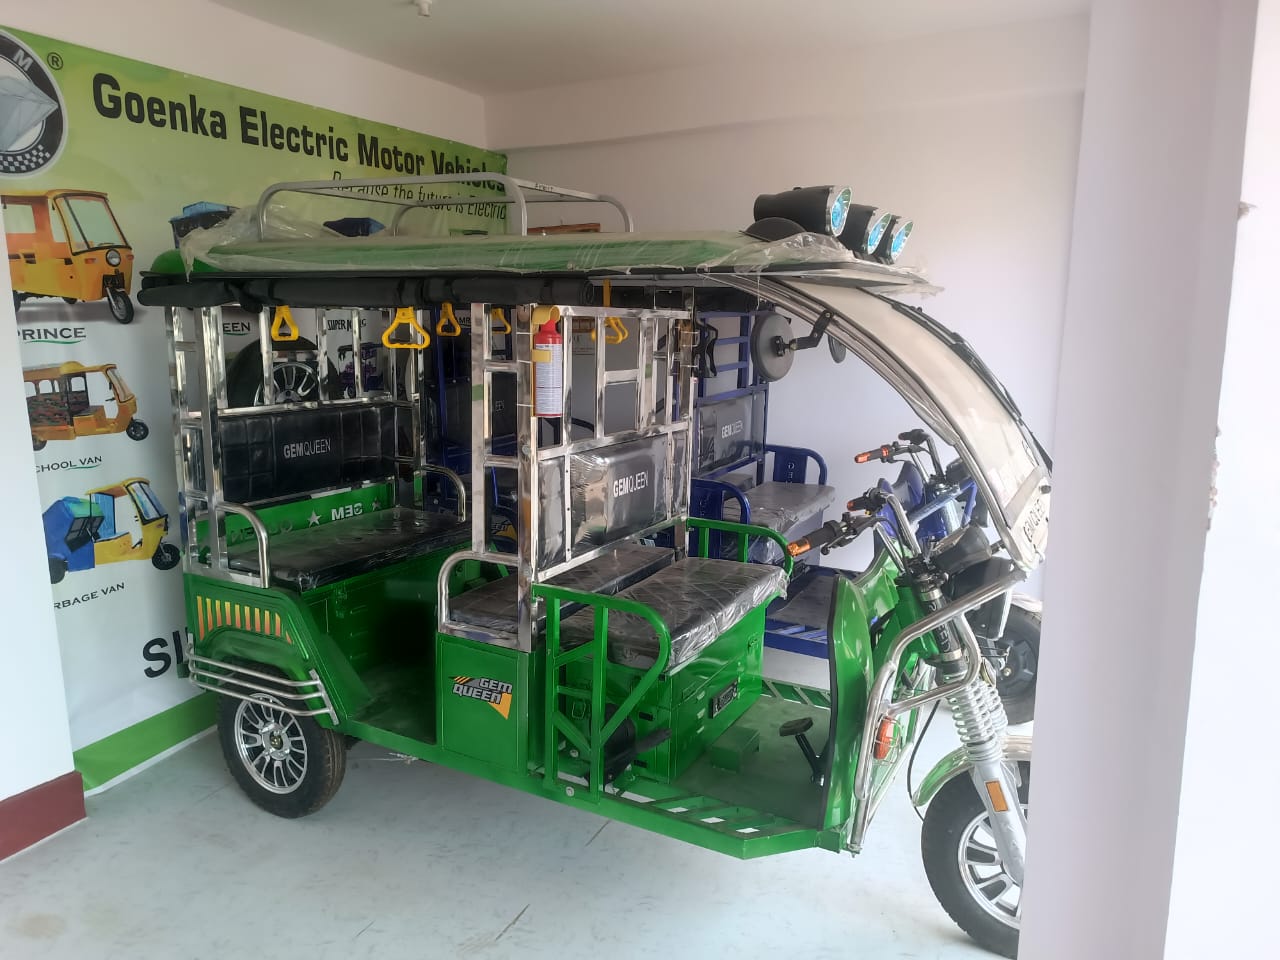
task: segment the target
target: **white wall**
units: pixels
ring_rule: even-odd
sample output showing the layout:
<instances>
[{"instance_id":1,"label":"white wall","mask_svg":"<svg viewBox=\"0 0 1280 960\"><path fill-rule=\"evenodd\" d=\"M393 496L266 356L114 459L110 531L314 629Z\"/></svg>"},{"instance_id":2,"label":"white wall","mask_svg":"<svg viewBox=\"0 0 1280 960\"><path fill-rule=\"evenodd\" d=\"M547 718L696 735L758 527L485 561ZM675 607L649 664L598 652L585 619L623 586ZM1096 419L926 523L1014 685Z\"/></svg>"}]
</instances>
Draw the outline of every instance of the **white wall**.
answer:
<instances>
[{"instance_id":1,"label":"white wall","mask_svg":"<svg viewBox=\"0 0 1280 960\"><path fill-rule=\"evenodd\" d=\"M616 195L632 209L640 230L739 229L749 224L754 196L800 184L842 182L852 184L856 196L916 219L906 261L923 266L945 292L921 305L970 340L1013 394L1040 440L1052 451L1055 398L1084 73L1086 23L1070 20L860 51L841 79L806 70L771 79L765 90L744 79L744 71L705 70L706 86L674 109L667 132L657 130L661 116L651 115L653 92L695 83L680 72L544 92L489 98L490 140L515 148L519 137L570 138L591 141L510 150L509 167L515 174ZM800 354L790 376L771 387L769 437L775 442L813 447L826 457L842 501L870 486L879 473L852 463L852 453L892 438L917 422L896 394L855 360L836 367L825 348ZM873 77L888 73L903 79L887 103ZM595 142L635 121L649 136ZM857 564L857 545L832 561ZM774 115L789 108L801 116L790 120ZM546 116L550 133L529 118ZM574 104L574 110L555 109L555 102Z\"/></svg>"},{"instance_id":2,"label":"white wall","mask_svg":"<svg viewBox=\"0 0 1280 960\"><path fill-rule=\"evenodd\" d=\"M1280 517L1273 505L1280 464L1274 408L1265 398L1280 354L1280 328L1275 321L1275 265L1280 258L1280 42L1280 2L1261 0L1254 49L1242 196L1254 208L1239 225L1218 422L1216 501L1205 550L1169 914L1166 959L1193 960L1207 956L1260 957L1274 953L1275 864L1280 861L1280 835L1270 821L1271 799L1280 794L1280 768L1269 759L1276 710L1272 699L1254 685L1250 664L1268 657L1264 645L1273 631L1264 609L1280 587Z\"/></svg>"},{"instance_id":3,"label":"white wall","mask_svg":"<svg viewBox=\"0 0 1280 960\"><path fill-rule=\"evenodd\" d=\"M362 57L312 38L268 24L204 0L112 0L108 8L94 0L50 0L44 3L7 4L0 13L0 25L29 31L277 96L478 146L485 146L484 99L479 95Z\"/></svg>"},{"instance_id":4,"label":"white wall","mask_svg":"<svg viewBox=\"0 0 1280 960\"><path fill-rule=\"evenodd\" d=\"M1224 930L1271 920L1275 908L1252 918L1238 901L1242 878L1229 859L1212 863L1220 908L1183 901L1186 928L1207 929L1206 949L1179 955L1168 913L1200 578L1210 494L1210 475L1239 197L1254 0L1112 0L1093 9L1070 277L1058 391L1053 516L1038 697L1032 827L1021 951L1026 960L1187 956L1262 956L1223 948L1213 940ZM1268 798L1254 818L1251 768L1271 763L1265 747L1245 770L1216 765L1217 815L1213 831L1274 831ZM1200 641L1211 656L1236 656L1249 642L1217 629L1228 610L1206 609ZM1238 735L1230 688L1212 688L1224 738ZM1246 690L1269 675L1264 662L1242 666L1237 682ZM1262 606L1276 593L1273 586L1250 598Z\"/></svg>"},{"instance_id":5,"label":"white wall","mask_svg":"<svg viewBox=\"0 0 1280 960\"><path fill-rule=\"evenodd\" d=\"M4 666L0 670L0 786L1 800L72 771L72 759L59 649L47 569L29 561L41 551L18 548L18 544L42 544L41 506L34 470L30 469L31 446L12 297L6 271L0 285L0 418L0 462L5 462L4 507L0 516L0 609L5 612ZM7 254L3 225L0 219L0 252Z\"/></svg>"}]
</instances>

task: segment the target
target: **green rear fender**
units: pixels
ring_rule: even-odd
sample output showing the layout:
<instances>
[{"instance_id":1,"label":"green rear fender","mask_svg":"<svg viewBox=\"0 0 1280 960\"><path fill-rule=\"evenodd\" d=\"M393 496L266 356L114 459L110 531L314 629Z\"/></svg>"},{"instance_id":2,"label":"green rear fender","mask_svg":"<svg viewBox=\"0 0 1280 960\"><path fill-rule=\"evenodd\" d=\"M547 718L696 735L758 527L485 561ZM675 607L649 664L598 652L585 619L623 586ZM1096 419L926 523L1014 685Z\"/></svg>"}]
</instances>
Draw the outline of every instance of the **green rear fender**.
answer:
<instances>
[{"instance_id":1,"label":"green rear fender","mask_svg":"<svg viewBox=\"0 0 1280 960\"><path fill-rule=\"evenodd\" d=\"M187 585L188 621L194 636L194 653L212 660L273 667L295 681L310 679L313 669L322 682L340 719L354 715L371 700L370 692L330 636L319 628L311 612L292 595L280 590L248 587L191 576Z\"/></svg>"}]
</instances>

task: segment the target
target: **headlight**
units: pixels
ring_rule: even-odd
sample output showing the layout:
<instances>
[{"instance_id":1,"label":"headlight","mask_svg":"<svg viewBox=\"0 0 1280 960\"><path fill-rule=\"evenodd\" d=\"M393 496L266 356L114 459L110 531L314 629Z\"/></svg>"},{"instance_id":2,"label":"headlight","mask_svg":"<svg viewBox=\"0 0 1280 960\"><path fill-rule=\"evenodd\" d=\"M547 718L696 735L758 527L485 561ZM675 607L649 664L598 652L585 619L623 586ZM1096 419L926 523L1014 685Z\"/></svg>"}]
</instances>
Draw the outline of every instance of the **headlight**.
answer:
<instances>
[{"instance_id":1,"label":"headlight","mask_svg":"<svg viewBox=\"0 0 1280 960\"><path fill-rule=\"evenodd\" d=\"M896 263L902 254L913 227L913 221L904 217L894 216L888 229L885 233L875 252L876 259L884 263L891 264Z\"/></svg>"},{"instance_id":2,"label":"headlight","mask_svg":"<svg viewBox=\"0 0 1280 960\"><path fill-rule=\"evenodd\" d=\"M849 187L826 185L800 188L780 193L759 195L756 199L753 213L756 221L772 218L786 219L798 224L807 231L835 236L839 236L845 225L850 207L852 194Z\"/></svg>"},{"instance_id":3,"label":"headlight","mask_svg":"<svg viewBox=\"0 0 1280 960\"><path fill-rule=\"evenodd\" d=\"M874 207L854 204L850 206L845 228L839 235L840 242L859 256L869 257L878 249L893 216Z\"/></svg>"},{"instance_id":4,"label":"headlight","mask_svg":"<svg viewBox=\"0 0 1280 960\"><path fill-rule=\"evenodd\" d=\"M119 266L121 262L121 256L118 250L112 249L105 254L105 260L107 264L113 267Z\"/></svg>"}]
</instances>

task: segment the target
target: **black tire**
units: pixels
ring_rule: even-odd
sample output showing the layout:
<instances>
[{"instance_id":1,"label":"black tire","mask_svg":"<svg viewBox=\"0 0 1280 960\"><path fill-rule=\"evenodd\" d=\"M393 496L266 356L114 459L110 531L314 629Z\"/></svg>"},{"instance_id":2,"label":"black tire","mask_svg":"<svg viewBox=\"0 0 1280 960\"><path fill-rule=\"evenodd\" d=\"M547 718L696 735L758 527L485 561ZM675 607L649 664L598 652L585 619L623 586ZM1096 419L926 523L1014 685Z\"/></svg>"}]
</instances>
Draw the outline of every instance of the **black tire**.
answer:
<instances>
[{"instance_id":1,"label":"black tire","mask_svg":"<svg viewBox=\"0 0 1280 960\"><path fill-rule=\"evenodd\" d=\"M322 727L312 717L290 717L272 708L280 703L266 694L258 694L253 702L224 696L219 698L217 727L222 751L230 773L250 800L264 810L277 816L292 819L315 813L331 799L342 782L345 772L347 747L344 736L335 730ZM262 754L251 742L253 724L263 717L285 717L289 722L290 740L300 739L305 759L301 776L284 788L269 789L262 779L279 776L287 780L286 769L280 761L268 759L263 765L272 771L261 778L249 765ZM279 674L275 669L254 666L258 670ZM296 749L289 756L296 757Z\"/></svg>"},{"instance_id":2,"label":"black tire","mask_svg":"<svg viewBox=\"0 0 1280 960\"><path fill-rule=\"evenodd\" d=\"M260 343L251 343L239 351L227 367L227 382L228 402L231 407L247 407L256 405L262 385L262 359ZM292 347L300 351L317 350L316 345L304 337L292 342ZM332 363L327 362L327 374L330 384L338 383L338 374Z\"/></svg>"},{"instance_id":3,"label":"black tire","mask_svg":"<svg viewBox=\"0 0 1280 960\"><path fill-rule=\"evenodd\" d=\"M1034 716L1042 619L1040 614L1015 605L1011 607L1002 640L1010 649L997 681L997 688L1010 722L1014 724L1029 722Z\"/></svg>"},{"instance_id":4,"label":"black tire","mask_svg":"<svg viewBox=\"0 0 1280 960\"><path fill-rule=\"evenodd\" d=\"M134 318L134 306L131 299L122 291L108 286L106 293L106 297L111 314L120 324L130 324Z\"/></svg>"},{"instance_id":5,"label":"black tire","mask_svg":"<svg viewBox=\"0 0 1280 960\"><path fill-rule=\"evenodd\" d=\"M15 315L19 310L24 298L19 292L13 290L13 304Z\"/></svg>"},{"instance_id":6,"label":"black tire","mask_svg":"<svg viewBox=\"0 0 1280 960\"><path fill-rule=\"evenodd\" d=\"M130 421L126 428L126 435L131 439L137 441L143 441L149 434L149 429L144 422L135 418Z\"/></svg>"},{"instance_id":7,"label":"black tire","mask_svg":"<svg viewBox=\"0 0 1280 960\"><path fill-rule=\"evenodd\" d=\"M177 566L181 559L181 553L175 545L162 542L157 548L152 558L153 565L159 570L169 570Z\"/></svg>"},{"instance_id":8,"label":"black tire","mask_svg":"<svg viewBox=\"0 0 1280 960\"><path fill-rule=\"evenodd\" d=\"M1002 921L977 901L976 895L968 890L960 862L961 846L976 818L987 816L985 807L970 776L966 772L947 782L929 804L921 833L922 858L929 882L937 899L949 916L980 946L1006 958L1017 958L1019 932L1016 920ZM1019 793L1022 804L1027 805L1031 769L1029 763L1019 763L1021 781ZM999 876L998 859L993 857L991 878Z\"/></svg>"},{"instance_id":9,"label":"black tire","mask_svg":"<svg viewBox=\"0 0 1280 960\"><path fill-rule=\"evenodd\" d=\"M71 297L63 297L62 299L65 303L69 305L74 305L79 301L75 298Z\"/></svg>"},{"instance_id":10,"label":"black tire","mask_svg":"<svg viewBox=\"0 0 1280 960\"><path fill-rule=\"evenodd\" d=\"M45 448L47 441L43 439L38 438L33 435L32 438L32 443L33 451L39 451Z\"/></svg>"},{"instance_id":11,"label":"black tire","mask_svg":"<svg viewBox=\"0 0 1280 960\"><path fill-rule=\"evenodd\" d=\"M63 560L56 558L49 558L49 570L51 583L56 584L62 581L67 572L67 563Z\"/></svg>"}]
</instances>

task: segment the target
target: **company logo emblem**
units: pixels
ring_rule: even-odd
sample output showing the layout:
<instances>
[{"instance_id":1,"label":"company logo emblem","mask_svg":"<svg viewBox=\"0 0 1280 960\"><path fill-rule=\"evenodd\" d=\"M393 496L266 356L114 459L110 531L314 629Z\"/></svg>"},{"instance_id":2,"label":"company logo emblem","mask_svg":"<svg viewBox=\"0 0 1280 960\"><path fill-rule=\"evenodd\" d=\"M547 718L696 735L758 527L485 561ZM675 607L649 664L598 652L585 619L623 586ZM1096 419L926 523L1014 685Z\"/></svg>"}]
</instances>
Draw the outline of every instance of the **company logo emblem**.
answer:
<instances>
[{"instance_id":1,"label":"company logo emblem","mask_svg":"<svg viewBox=\"0 0 1280 960\"><path fill-rule=\"evenodd\" d=\"M480 700L487 703L501 715L504 719L508 718L512 701L513 686L509 683L481 677L454 676L452 694L465 698Z\"/></svg>"},{"instance_id":2,"label":"company logo emblem","mask_svg":"<svg viewBox=\"0 0 1280 960\"><path fill-rule=\"evenodd\" d=\"M62 150L66 135L65 109L60 92L45 64L27 47L11 35L0 31L0 176L23 177L31 175L52 164Z\"/></svg>"}]
</instances>

